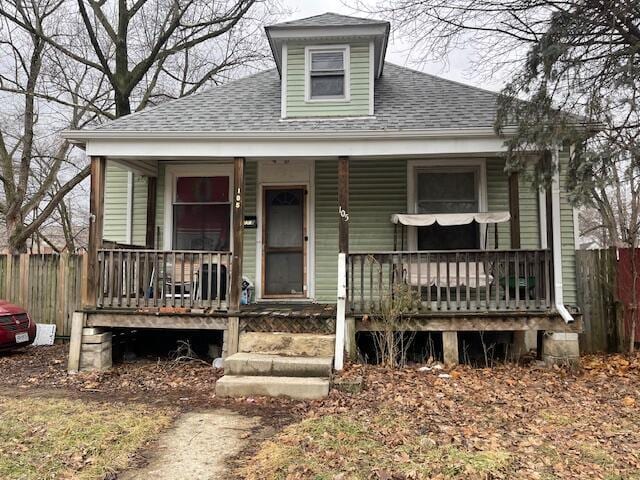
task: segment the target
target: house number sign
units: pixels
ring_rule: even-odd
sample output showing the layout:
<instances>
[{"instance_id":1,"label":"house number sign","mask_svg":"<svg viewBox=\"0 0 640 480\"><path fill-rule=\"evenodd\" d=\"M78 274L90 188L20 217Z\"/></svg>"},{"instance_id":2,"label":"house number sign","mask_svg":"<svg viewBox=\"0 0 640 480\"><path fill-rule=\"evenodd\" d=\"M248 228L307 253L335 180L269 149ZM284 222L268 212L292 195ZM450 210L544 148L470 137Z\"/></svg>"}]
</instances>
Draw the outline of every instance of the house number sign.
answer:
<instances>
[{"instance_id":1,"label":"house number sign","mask_svg":"<svg viewBox=\"0 0 640 480\"><path fill-rule=\"evenodd\" d=\"M240 187L238 187L235 199L235 208L238 209L240 208L241 196L241 191Z\"/></svg>"},{"instance_id":2,"label":"house number sign","mask_svg":"<svg viewBox=\"0 0 640 480\"><path fill-rule=\"evenodd\" d=\"M349 220L349 214L341 207L343 206L339 206L338 209L339 214L343 221L348 222Z\"/></svg>"}]
</instances>

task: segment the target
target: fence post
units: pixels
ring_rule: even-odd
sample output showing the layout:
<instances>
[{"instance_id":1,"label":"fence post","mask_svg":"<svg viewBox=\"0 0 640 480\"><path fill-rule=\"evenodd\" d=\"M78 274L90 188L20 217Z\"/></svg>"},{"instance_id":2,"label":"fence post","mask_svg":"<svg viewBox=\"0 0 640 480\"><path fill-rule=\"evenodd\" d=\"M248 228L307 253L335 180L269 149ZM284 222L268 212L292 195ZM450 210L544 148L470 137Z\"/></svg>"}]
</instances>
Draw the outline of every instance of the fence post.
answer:
<instances>
[{"instance_id":1,"label":"fence post","mask_svg":"<svg viewBox=\"0 0 640 480\"><path fill-rule=\"evenodd\" d=\"M337 304L336 319L335 350L335 357L334 366L335 370L342 370L344 362L345 336L346 297L346 253L338 253L338 260Z\"/></svg>"}]
</instances>

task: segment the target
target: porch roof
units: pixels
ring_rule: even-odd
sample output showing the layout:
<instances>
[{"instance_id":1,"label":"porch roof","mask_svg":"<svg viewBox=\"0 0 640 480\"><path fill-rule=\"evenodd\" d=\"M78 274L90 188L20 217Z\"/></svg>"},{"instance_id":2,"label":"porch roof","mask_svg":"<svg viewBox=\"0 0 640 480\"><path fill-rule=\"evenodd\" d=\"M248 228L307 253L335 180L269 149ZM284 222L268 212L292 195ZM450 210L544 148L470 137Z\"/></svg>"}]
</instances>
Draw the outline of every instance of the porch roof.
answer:
<instances>
[{"instance_id":1,"label":"porch roof","mask_svg":"<svg viewBox=\"0 0 640 480\"><path fill-rule=\"evenodd\" d=\"M386 62L384 73L375 83L375 116L346 118L342 117L322 118L281 119L281 83L276 69L267 70L194 95L161 104L81 132L66 132L66 138L82 140L120 132L131 134L166 133L236 133L277 132L294 134L308 132L371 132L396 132L478 128L492 130L496 114L498 94Z\"/></svg>"}]
</instances>

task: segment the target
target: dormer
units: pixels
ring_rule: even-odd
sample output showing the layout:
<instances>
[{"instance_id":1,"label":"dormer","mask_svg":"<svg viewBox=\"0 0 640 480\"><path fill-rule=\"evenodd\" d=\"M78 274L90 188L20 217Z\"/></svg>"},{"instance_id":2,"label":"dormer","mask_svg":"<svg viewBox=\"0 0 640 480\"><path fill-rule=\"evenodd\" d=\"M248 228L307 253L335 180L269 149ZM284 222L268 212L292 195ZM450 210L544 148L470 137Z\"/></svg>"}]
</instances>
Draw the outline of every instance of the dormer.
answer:
<instances>
[{"instance_id":1,"label":"dormer","mask_svg":"<svg viewBox=\"0 0 640 480\"><path fill-rule=\"evenodd\" d=\"M265 29L281 80L281 119L290 119L328 117L360 117L373 116L375 112L374 97L374 82L382 73L390 26L387 22L340 15L333 13L325 14L269 26Z\"/></svg>"}]
</instances>

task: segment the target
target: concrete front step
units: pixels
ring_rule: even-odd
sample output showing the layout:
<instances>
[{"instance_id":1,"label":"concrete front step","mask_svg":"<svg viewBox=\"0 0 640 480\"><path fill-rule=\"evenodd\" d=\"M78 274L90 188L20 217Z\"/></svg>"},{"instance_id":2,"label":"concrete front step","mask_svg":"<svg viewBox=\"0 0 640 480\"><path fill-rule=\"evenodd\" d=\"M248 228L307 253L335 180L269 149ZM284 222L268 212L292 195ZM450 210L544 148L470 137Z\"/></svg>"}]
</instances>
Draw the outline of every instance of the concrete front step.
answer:
<instances>
[{"instance_id":1,"label":"concrete front step","mask_svg":"<svg viewBox=\"0 0 640 480\"><path fill-rule=\"evenodd\" d=\"M320 399L326 397L329 391L329 378L305 377L245 376L225 375L216 382L216 395L222 397L245 397L252 396L287 397L300 400Z\"/></svg>"},{"instance_id":2,"label":"concrete front step","mask_svg":"<svg viewBox=\"0 0 640 480\"><path fill-rule=\"evenodd\" d=\"M224 362L225 375L266 376L295 377L327 377L331 376L333 359L332 357L292 357L277 355L249 353L237 353L226 358Z\"/></svg>"},{"instance_id":3,"label":"concrete front step","mask_svg":"<svg viewBox=\"0 0 640 480\"><path fill-rule=\"evenodd\" d=\"M333 357L334 353L335 339L335 335L302 334L294 333L284 333L276 332L272 333L252 332L241 332L239 339L239 352L244 353L255 353L299 357Z\"/></svg>"}]
</instances>

